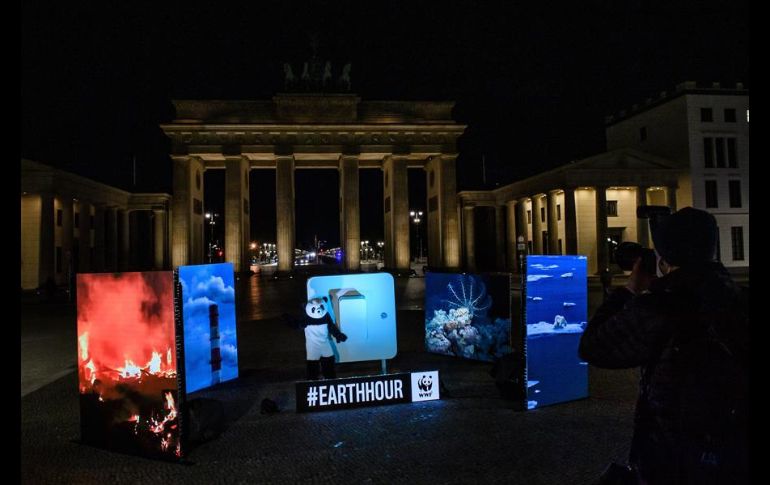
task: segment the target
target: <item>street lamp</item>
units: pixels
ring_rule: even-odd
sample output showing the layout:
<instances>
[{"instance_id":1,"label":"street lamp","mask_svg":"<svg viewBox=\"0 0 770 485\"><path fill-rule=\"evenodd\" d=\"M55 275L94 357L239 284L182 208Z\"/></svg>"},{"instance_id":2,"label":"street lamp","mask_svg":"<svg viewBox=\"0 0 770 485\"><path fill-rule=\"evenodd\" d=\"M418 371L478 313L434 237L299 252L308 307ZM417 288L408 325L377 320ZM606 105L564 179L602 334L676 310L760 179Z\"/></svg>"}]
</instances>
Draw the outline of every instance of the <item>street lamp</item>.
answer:
<instances>
[{"instance_id":1,"label":"street lamp","mask_svg":"<svg viewBox=\"0 0 770 485\"><path fill-rule=\"evenodd\" d=\"M379 257L380 261L384 261L384 256L383 251L384 243L383 241L379 241L378 240L377 245L379 249Z\"/></svg>"},{"instance_id":2,"label":"street lamp","mask_svg":"<svg viewBox=\"0 0 770 485\"><path fill-rule=\"evenodd\" d=\"M418 210L410 210L410 216L412 219L412 221L415 225L417 237L418 247L418 259L421 260L422 258L422 248L420 230L420 224L422 220L423 212Z\"/></svg>"},{"instance_id":3,"label":"street lamp","mask_svg":"<svg viewBox=\"0 0 770 485\"><path fill-rule=\"evenodd\" d=\"M206 212L205 217L208 221L209 226L210 230L209 241L209 252L208 256L209 260L209 263L212 263L213 253L213 233L215 222L215 218L218 214L211 212Z\"/></svg>"}]
</instances>

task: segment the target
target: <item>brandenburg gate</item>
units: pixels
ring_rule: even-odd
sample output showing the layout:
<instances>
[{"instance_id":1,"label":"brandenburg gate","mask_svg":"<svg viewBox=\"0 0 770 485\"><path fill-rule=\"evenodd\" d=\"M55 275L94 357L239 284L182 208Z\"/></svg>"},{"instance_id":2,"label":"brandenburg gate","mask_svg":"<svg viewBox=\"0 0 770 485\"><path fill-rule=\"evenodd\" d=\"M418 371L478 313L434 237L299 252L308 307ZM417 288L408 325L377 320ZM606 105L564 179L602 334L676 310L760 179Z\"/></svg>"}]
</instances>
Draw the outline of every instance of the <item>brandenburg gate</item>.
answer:
<instances>
[{"instance_id":1,"label":"brandenburg gate","mask_svg":"<svg viewBox=\"0 0 770 485\"><path fill-rule=\"evenodd\" d=\"M173 182L172 217L172 261L174 266L204 262L203 173L207 170L225 169L225 258L239 271L247 270L250 234L249 207L249 171L253 169L276 169L276 189L278 272L283 273L293 270L295 242L295 199L294 172L299 169L332 169L339 171L341 239L344 269L354 271L360 269L360 200L367 201L367 195L359 192L359 169L376 168L383 170L384 198L385 267L401 270L408 269L410 261L409 247L408 168L423 168L427 173L428 266L438 268L458 268L460 264L459 218L456 197L456 140L467 128L451 119L452 102L363 101L354 94L280 94L267 101L175 100L176 120L160 126L172 140Z\"/></svg>"}]
</instances>

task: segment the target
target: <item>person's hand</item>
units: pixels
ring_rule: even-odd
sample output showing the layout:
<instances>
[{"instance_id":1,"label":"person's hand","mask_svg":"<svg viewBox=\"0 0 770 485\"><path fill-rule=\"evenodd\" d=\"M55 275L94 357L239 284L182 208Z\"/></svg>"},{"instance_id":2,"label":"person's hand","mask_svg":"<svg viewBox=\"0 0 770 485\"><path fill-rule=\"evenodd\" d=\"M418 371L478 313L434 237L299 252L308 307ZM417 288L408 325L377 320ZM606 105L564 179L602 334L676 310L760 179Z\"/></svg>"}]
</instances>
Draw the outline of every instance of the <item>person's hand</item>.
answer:
<instances>
[{"instance_id":1,"label":"person's hand","mask_svg":"<svg viewBox=\"0 0 770 485\"><path fill-rule=\"evenodd\" d=\"M639 294L647 290L652 282L656 279L656 274L650 274L644 270L641 257L636 259L627 283L626 288L634 294Z\"/></svg>"},{"instance_id":2,"label":"person's hand","mask_svg":"<svg viewBox=\"0 0 770 485\"><path fill-rule=\"evenodd\" d=\"M338 343L344 342L346 341L348 337L343 333L342 332L337 340Z\"/></svg>"}]
</instances>

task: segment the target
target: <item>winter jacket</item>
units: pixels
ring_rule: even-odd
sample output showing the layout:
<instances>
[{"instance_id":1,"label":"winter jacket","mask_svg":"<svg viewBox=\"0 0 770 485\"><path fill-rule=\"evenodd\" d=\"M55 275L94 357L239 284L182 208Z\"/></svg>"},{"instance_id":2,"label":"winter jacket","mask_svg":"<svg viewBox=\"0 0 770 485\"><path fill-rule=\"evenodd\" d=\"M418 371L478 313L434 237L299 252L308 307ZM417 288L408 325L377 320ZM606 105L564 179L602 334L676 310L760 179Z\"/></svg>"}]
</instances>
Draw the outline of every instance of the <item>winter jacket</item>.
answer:
<instances>
[{"instance_id":1,"label":"winter jacket","mask_svg":"<svg viewBox=\"0 0 770 485\"><path fill-rule=\"evenodd\" d=\"M696 266L680 268L653 282L648 292L634 296L625 288L616 289L596 312L581 338L579 353L582 359L598 367L614 369L642 367L635 416L630 461L638 470L641 477L649 484L688 483L708 484L727 483L748 483L747 407L748 367L748 292L743 293L720 263L709 263Z\"/></svg>"}]
</instances>

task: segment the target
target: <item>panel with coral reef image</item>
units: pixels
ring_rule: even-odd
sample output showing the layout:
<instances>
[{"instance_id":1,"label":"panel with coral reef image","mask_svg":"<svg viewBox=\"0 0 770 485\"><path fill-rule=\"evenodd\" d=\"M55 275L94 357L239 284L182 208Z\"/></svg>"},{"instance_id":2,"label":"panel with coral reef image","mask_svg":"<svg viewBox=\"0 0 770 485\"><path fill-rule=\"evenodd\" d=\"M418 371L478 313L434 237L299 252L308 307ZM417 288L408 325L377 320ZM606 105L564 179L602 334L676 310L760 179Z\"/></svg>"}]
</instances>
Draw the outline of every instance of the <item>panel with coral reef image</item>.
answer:
<instances>
[{"instance_id":1,"label":"panel with coral reef image","mask_svg":"<svg viewBox=\"0 0 770 485\"><path fill-rule=\"evenodd\" d=\"M474 274L440 273L429 272L426 276L425 331L425 345L429 352L491 362L511 352L511 280L509 274Z\"/></svg>"}]
</instances>

